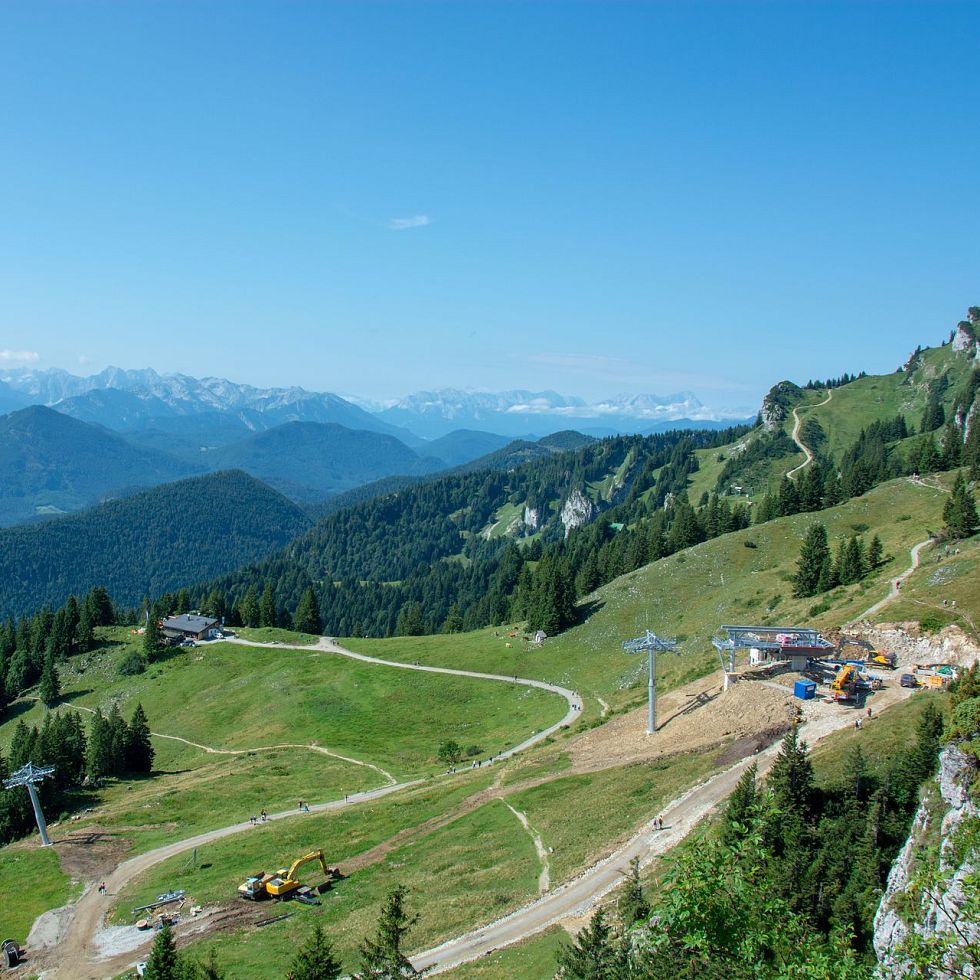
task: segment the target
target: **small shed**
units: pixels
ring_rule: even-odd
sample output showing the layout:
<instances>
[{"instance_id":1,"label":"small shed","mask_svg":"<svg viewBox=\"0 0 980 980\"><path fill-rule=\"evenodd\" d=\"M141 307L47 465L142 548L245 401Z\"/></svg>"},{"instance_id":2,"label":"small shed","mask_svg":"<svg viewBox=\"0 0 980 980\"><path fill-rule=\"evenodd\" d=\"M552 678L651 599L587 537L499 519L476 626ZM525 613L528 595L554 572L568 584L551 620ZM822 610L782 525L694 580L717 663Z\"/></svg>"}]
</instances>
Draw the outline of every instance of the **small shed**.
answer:
<instances>
[{"instance_id":1,"label":"small shed","mask_svg":"<svg viewBox=\"0 0 980 980\"><path fill-rule=\"evenodd\" d=\"M806 700L815 698L817 685L815 681L804 679L795 680L793 692L795 697L799 699Z\"/></svg>"}]
</instances>

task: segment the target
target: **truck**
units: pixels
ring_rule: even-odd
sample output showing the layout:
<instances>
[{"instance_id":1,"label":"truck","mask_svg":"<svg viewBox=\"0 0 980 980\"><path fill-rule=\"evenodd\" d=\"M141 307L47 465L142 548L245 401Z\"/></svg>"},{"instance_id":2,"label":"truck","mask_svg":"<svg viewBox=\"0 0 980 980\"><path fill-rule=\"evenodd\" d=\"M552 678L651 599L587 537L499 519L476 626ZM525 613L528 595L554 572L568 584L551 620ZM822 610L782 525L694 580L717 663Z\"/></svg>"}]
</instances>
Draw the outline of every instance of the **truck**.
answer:
<instances>
[{"instance_id":1,"label":"truck","mask_svg":"<svg viewBox=\"0 0 980 980\"><path fill-rule=\"evenodd\" d=\"M253 901L259 901L269 897L282 901L294 896L294 894L301 886L296 877L299 868L310 861L318 861L328 882L338 875L337 869L328 868L321 849L310 852L295 860L288 869L281 869L273 874L257 872L240 885L238 890L241 898Z\"/></svg>"},{"instance_id":2,"label":"truck","mask_svg":"<svg viewBox=\"0 0 980 980\"><path fill-rule=\"evenodd\" d=\"M835 701L850 701L854 699L858 685L859 675L858 667L852 663L845 663L840 669L830 686L831 695Z\"/></svg>"}]
</instances>

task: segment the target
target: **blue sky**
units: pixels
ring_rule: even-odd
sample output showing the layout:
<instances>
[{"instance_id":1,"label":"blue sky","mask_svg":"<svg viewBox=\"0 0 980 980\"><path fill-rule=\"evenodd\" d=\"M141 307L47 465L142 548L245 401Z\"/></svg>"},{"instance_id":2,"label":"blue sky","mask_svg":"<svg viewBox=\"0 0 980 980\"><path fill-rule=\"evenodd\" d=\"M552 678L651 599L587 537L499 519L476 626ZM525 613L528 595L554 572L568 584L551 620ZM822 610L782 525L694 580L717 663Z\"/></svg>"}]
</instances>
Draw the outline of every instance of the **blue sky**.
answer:
<instances>
[{"instance_id":1,"label":"blue sky","mask_svg":"<svg viewBox=\"0 0 980 980\"><path fill-rule=\"evenodd\" d=\"M894 369L915 345L941 342L969 304L980 303L980 75L975 68L980 6L974 3L453 3L43 2L5 3L0 16L0 366L59 366L89 374L109 364L385 397L433 387L547 388L585 396L692 389L709 406L753 410L774 380Z\"/></svg>"}]
</instances>

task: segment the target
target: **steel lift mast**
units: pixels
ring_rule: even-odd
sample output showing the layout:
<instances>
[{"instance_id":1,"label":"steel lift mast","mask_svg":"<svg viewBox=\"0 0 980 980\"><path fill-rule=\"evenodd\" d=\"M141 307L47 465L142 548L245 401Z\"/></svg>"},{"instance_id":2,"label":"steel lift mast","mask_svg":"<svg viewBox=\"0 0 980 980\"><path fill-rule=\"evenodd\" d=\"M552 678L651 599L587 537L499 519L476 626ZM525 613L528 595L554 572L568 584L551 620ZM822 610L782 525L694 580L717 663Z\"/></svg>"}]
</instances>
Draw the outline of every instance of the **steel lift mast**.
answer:
<instances>
[{"instance_id":1,"label":"steel lift mast","mask_svg":"<svg viewBox=\"0 0 980 980\"><path fill-rule=\"evenodd\" d=\"M647 629L645 635L623 643L623 649L629 655L635 655L645 651L648 652L648 719L647 734L652 735L656 732L655 715L655 657L657 652L670 652L680 655L676 649L677 641L673 639L664 639Z\"/></svg>"},{"instance_id":2,"label":"steel lift mast","mask_svg":"<svg viewBox=\"0 0 980 980\"><path fill-rule=\"evenodd\" d=\"M51 842L48 836L47 829L36 788L36 784L40 783L45 778L52 776L55 771L55 767L37 768L30 762L15 772L8 778L3 781L3 787L8 790L21 786L25 786L30 797L41 839L42 846L51 846Z\"/></svg>"}]
</instances>

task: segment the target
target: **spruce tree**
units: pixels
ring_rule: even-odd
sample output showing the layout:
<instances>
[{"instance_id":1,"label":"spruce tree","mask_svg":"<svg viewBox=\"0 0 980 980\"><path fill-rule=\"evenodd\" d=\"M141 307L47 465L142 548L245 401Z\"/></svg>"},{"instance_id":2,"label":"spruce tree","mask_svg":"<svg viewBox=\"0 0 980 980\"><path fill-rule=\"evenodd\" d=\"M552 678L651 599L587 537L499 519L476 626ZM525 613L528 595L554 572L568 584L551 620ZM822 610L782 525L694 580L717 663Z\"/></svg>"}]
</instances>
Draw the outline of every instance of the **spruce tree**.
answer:
<instances>
[{"instance_id":1,"label":"spruce tree","mask_svg":"<svg viewBox=\"0 0 980 980\"><path fill-rule=\"evenodd\" d=\"M563 944L558 948L557 957L559 975L567 980L615 980L625 976L625 956L615 941L604 910L600 908L594 914L589 924L579 932L572 946Z\"/></svg>"},{"instance_id":2,"label":"spruce tree","mask_svg":"<svg viewBox=\"0 0 980 980\"><path fill-rule=\"evenodd\" d=\"M635 856L629 863L629 868L618 904L618 912L621 924L625 930L638 922L646 920L650 912L650 906L643 892L640 876L639 859Z\"/></svg>"},{"instance_id":3,"label":"spruce tree","mask_svg":"<svg viewBox=\"0 0 980 980\"><path fill-rule=\"evenodd\" d=\"M396 886L388 895L382 907L375 936L364 941L360 948L362 971L355 975L360 980L375 978L386 980L403 977L413 977L421 975L401 950L405 935L416 921L415 917L409 917L404 908L406 889L402 886Z\"/></svg>"},{"instance_id":4,"label":"spruce tree","mask_svg":"<svg viewBox=\"0 0 980 980\"><path fill-rule=\"evenodd\" d=\"M958 473L953 486L951 494L944 507L943 516L946 532L950 537L958 539L970 537L977 531L978 523L978 517L975 498L968 489L962 473Z\"/></svg>"},{"instance_id":5,"label":"spruce tree","mask_svg":"<svg viewBox=\"0 0 980 980\"><path fill-rule=\"evenodd\" d=\"M259 619L259 607L256 589L254 583L249 585L243 598L239 606L239 615L243 624L248 627L254 627L258 625Z\"/></svg>"},{"instance_id":6,"label":"spruce tree","mask_svg":"<svg viewBox=\"0 0 980 980\"><path fill-rule=\"evenodd\" d=\"M125 769L130 772L149 773L152 769L154 750L152 746L148 720L142 705L138 702L127 730L125 753Z\"/></svg>"},{"instance_id":7,"label":"spruce tree","mask_svg":"<svg viewBox=\"0 0 980 980\"><path fill-rule=\"evenodd\" d=\"M869 570L875 570L882 564L883 556L883 546L879 536L875 534L870 543L867 554L867 563Z\"/></svg>"},{"instance_id":8,"label":"spruce tree","mask_svg":"<svg viewBox=\"0 0 980 980\"><path fill-rule=\"evenodd\" d=\"M112 748L111 743L111 733L105 718L97 708L91 722L86 749L86 776L92 783L98 783L108 775L111 769Z\"/></svg>"},{"instance_id":9,"label":"spruce tree","mask_svg":"<svg viewBox=\"0 0 980 980\"><path fill-rule=\"evenodd\" d=\"M826 526L821 523L815 523L808 528L801 549L797 565L794 594L797 597L816 596L825 561L830 555Z\"/></svg>"},{"instance_id":10,"label":"spruce tree","mask_svg":"<svg viewBox=\"0 0 980 980\"><path fill-rule=\"evenodd\" d=\"M311 936L304 945L300 947L291 964L289 976L292 980L332 980L341 976L342 964L335 954L331 943L324 933L321 925L318 921L314 926Z\"/></svg>"},{"instance_id":11,"label":"spruce tree","mask_svg":"<svg viewBox=\"0 0 980 980\"><path fill-rule=\"evenodd\" d=\"M265 627L272 627L276 625L276 606L274 597L273 588L271 580L266 580L259 604L259 625Z\"/></svg>"},{"instance_id":12,"label":"spruce tree","mask_svg":"<svg viewBox=\"0 0 980 980\"><path fill-rule=\"evenodd\" d=\"M143 636L142 651L143 659L148 663L153 662L163 651L164 645L158 619L151 609L145 627Z\"/></svg>"},{"instance_id":13,"label":"spruce tree","mask_svg":"<svg viewBox=\"0 0 980 980\"><path fill-rule=\"evenodd\" d=\"M170 924L165 924L154 939L150 955L143 975L146 980L187 980L187 971L177 950Z\"/></svg>"},{"instance_id":14,"label":"spruce tree","mask_svg":"<svg viewBox=\"0 0 980 980\"><path fill-rule=\"evenodd\" d=\"M54 661L53 651L49 651L45 658L39 686L39 697L44 704L49 707L60 697L60 679Z\"/></svg>"},{"instance_id":15,"label":"spruce tree","mask_svg":"<svg viewBox=\"0 0 980 980\"><path fill-rule=\"evenodd\" d=\"M294 628L300 632L318 635L322 632L322 625L319 608L315 591L312 585L303 592L294 617Z\"/></svg>"},{"instance_id":16,"label":"spruce tree","mask_svg":"<svg viewBox=\"0 0 980 980\"><path fill-rule=\"evenodd\" d=\"M722 839L729 844L734 844L743 837L751 821L755 818L758 798L757 782L758 768L754 762L751 767L743 774L727 802L722 827Z\"/></svg>"}]
</instances>

